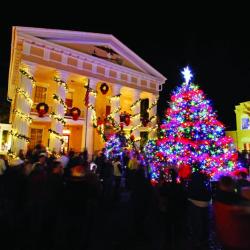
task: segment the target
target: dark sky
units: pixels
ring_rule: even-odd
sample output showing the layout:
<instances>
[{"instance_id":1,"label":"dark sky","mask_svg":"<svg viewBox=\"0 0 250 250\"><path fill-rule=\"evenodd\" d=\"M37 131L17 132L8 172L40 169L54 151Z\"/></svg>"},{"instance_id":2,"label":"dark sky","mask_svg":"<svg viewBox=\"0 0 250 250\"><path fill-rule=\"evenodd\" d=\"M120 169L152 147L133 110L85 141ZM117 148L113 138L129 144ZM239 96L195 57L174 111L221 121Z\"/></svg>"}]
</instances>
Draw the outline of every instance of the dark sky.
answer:
<instances>
[{"instance_id":1,"label":"dark sky","mask_svg":"<svg viewBox=\"0 0 250 250\"><path fill-rule=\"evenodd\" d=\"M148 14L141 17L127 12L127 17L123 13L113 12L106 9L102 15L95 14L95 9L88 9L88 11L80 10L63 14L65 12L49 12L45 14L31 13L26 15L23 11L19 18L15 15L4 18L1 23L0 36L0 77L1 97L6 98L6 91L8 74L10 46L11 42L11 28L13 25L71 30L91 32L109 33L115 36L136 53L164 75L168 78L164 88L160 95L160 110L164 111L169 100L169 94L177 85L182 83L180 71L188 64L193 70L194 77L193 82L199 85L208 97L213 103L214 109L218 111L218 119L223 122L228 130L235 129L235 120L234 107L241 102L250 100L250 41L246 30L244 30L243 23L239 25L234 22L234 20L229 22L221 17L219 21L212 21L207 19L202 21L202 15L191 20L188 18L181 17L181 13L177 13L180 17L173 15L169 18L169 12L165 12L165 16L153 11ZM0 103L4 100L1 98Z\"/></svg>"}]
</instances>

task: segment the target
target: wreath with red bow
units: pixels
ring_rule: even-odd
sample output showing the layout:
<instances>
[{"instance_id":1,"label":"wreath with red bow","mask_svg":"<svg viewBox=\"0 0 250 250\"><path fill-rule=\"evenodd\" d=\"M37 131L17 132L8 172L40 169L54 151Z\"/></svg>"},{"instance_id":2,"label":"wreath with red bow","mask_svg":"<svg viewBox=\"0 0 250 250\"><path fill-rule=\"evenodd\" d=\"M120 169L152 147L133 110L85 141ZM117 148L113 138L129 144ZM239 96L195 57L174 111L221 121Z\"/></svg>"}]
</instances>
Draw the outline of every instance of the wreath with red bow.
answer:
<instances>
[{"instance_id":1,"label":"wreath with red bow","mask_svg":"<svg viewBox=\"0 0 250 250\"><path fill-rule=\"evenodd\" d=\"M43 117L48 111L49 108L47 104L45 103L39 103L38 105L37 103L36 109L38 113L39 118L40 117Z\"/></svg>"},{"instance_id":2,"label":"wreath with red bow","mask_svg":"<svg viewBox=\"0 0 250 250\"><path fill-rule=\"evenodd\" d=\"M80 116L81 112L79 108L75 107L73 107L70 112L73 119L74 120L78 120L78 119Z\"/></svg>"},{"instance_id":3,"label":"wreath with red bow","mask_svg":"<svg viewBox=\"0 0 250 250\"><path fill-rule=\"evenodd\" d=\"M130 122L130 117L131 115L125 111L121 113L120 116L120 122L126 123L124 124L127 126L129 126Z\"/></svg>"},{"instance_id":4,"label":"wreath with red bow","mask_svg":"<svg viewBox=\"0 0 250 250\"><path fill-rule=\"evenodd\" d=\"M100 87L100 92L101 90L102 94L106 94L108 92L109 88L109 87L106 83L102 83Z\"/></svg>"}]
</instances>

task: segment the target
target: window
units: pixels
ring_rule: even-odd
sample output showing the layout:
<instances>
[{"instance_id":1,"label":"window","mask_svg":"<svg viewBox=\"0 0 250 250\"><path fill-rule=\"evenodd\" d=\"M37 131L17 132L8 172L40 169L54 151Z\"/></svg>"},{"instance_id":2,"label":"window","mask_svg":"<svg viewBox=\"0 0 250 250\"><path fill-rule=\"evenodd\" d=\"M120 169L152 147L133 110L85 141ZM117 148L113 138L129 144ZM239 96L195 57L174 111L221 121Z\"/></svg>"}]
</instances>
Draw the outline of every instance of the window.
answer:
<instances>
[{"instance_id":1,"label":"window","mask_svg":"<svg viewBox=\"0 0 250 250\"><path fill-rule=\"evenodd\" d=\"M37 143L42 142L42 139L43 129L39 129L31 128L30 143L31 148L34 148L36 144L39 144Z\"/></svg>"},{"instance_id":2,"label":"window","mask_svg":"<svg viewBox=\"0 0 250 250\"><path fill-rule=\"evenodd\" d=\"M243 145L244 147L245 152L246 151L250 151L250 143L244 143Z\"/></svg>"},{"instance_id":3,"label":"window","mask_svg":"<svg viewBox=\"0 0 250 250\"><path fill-rule=\"evenodd\" d=\"M146 99L142 99L141 102L140 112L141 118L147 119L149 118L149 114L147 110L148 110L149 106L149 100L147 97Z\"/></svg>"},{"instance_id":4,"label":"window","mask_svg":"<svg viewBox=\"0 0 250 250\"><path fill-rule=\"evenodd\" d=\"M73 93L72 92L68 92L66 95L66 97L65 102L68 108L72 108L73 106Z\"/></svg>"},{"instance_id":5,"label":"window","mask_svg":"<svg viewBox=\"0 0 250 250\"><path fill-rule=\"evenodd\" d=\"M106 108L106 118L109 114L110 116L111 110L111 106L107 105Z\"/></svg>"},{"instance_id":6,"label":"window","mask_svg":"<svg viewBox=\"0 0 250 250\"><path fill-rule=\"evenodd\" d=\"M35 88L35 92L34 103L41 103L46 101L46 96L47 88L39 86L36 86Z\"/></svg>"},{"instance_id":7,"label":"window","mask_svg":"<svg viewBox=\"0 0 250 250\"><path fill-rule=\"evenodd\" d=\"M242 130L249 130L250 128L250 119L248 118L242 118Z\"/></svg>"},{"instance_id":8,"label":"window","mask_svg":"<svg viewBox=\"0 0 250 250\"><path fill-rule=\"evenodd\" d=\"M73 106L73 94L72 92L68 92L66 95L66 97L65 102L67 106L67 110L65 115L68 116L72 115L70 113Z\"/></svg>"}]
</instances>

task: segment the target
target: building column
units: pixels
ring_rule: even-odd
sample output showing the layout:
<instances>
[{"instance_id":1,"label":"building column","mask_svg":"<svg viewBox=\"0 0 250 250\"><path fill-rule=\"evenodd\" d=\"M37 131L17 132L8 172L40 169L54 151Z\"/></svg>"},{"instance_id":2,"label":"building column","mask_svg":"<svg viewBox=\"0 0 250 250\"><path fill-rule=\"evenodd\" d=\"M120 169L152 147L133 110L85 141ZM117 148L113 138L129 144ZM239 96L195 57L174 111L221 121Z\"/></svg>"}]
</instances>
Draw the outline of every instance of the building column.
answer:
<instances>
[{"instance_id":1,"label":"building column","mask_svg":"<svg viewBox=\"0 0 250 250\"><path fill-rule=\"evenodd\" d=\"M157 106L158 96L151 95L151 97L149 99L149 110L148 108L150 122L151 126L150 126L148 138L151 139L155 138L157 131Z\"/></svg>"},{"instance_id":2,"label":"building column","mask_svg":"<svg viewBox=\"0 0 250 250\"><path fill-rule=\"evenodd\" d=\"M94 133L93 120L96 119L96 114L95 107L96 97L94 93L90 92L89 91L89 95L88 108L86 108L86 112L85 123L84 128L82 134L82 147L83 149L87 149L89 157L89 159L91 159L94 152ZM96 87L98 80L94 78L90 78L89 81L89 88L96 90Z\"/></svg>"},{"instance_id":3,"label":"building column","mask_svg":"<svg viewBox=\"0 0 250 250\"><path fill-rule=\"evenodd\" d=\"M27 150L28 137L29 133L29 125L32 121L30 115L30 111L33 103L32 99L32 90L35 85L35 81L33 77L36 67L37 66L33 65L26 65L20 68L19 75L19 82L18 86L16 90L16 103L13 110L14 115L14 119L12 124L12 142L11 151L18 155L20 149Z\"/></svg>"},{"instance_id":4,"label":"building column","mask_svg":"<svg viewBox=\"0 0 250 250\"><path fill-rule=\"evenodd\" d=\"M136 142L135 143L137 148L139 149L140 143L140 123L141 125L140 116L140 104L141 102L139 101L140 97L140 90L134 89L132 94L132 98L133 102L131 107L133 119L132 117L132 128L133 132L132 133L134 136Z\"/></svg>"},{"instance_id":5,"label":"building column","mask_svg":"<svg viewBox=\"0 0 250 250\"><path fill-rule=\"evenodd\" d=\"M119 125L120 123L120 112L118 111L120 108L120 93L121 85L117 84L113 84L112 87L112 97L110 99L111 109L111 113L113 114L115 122Z\"/></svg>"},{"instance_id":6,"label":"building column","mask_svg":"<svg viewBox=\"0 0 250 250\"><path fill-rule=\"evenodd\" d=\"M54 115L52 115L51 129L49 131L50 133L49 150L58 153L61 151L62 140L63 130L64 125L61 119L63 119L66 110L66 106L65 102L67 87L67 81L69 73L65 71L58 71L55 77L58 87L56 93L54 93L54 97L56 95L57 98L55 99L54 110Z\"/></svg>"}]
</instances>

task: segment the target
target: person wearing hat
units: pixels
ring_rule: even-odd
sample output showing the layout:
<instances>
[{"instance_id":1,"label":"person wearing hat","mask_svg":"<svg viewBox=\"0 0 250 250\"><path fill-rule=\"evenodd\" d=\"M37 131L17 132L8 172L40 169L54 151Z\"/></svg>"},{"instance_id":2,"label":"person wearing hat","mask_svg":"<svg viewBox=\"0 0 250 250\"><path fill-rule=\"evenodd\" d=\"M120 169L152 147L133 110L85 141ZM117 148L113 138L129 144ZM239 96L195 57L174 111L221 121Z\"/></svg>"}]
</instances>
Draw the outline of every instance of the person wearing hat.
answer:
<instances>
[{"instance_id":1,"label":"person wearing hat","mask_svg":"<svg viewBox=\"0 0 250 250\"><path fill-rule=\"evenodd\" d=\"M40 153L38 157L38 161L33 164L33 170L46 170L47 166L47 154L45 152L41 152L43 153Z\"/></svg>"}]
</instances>

